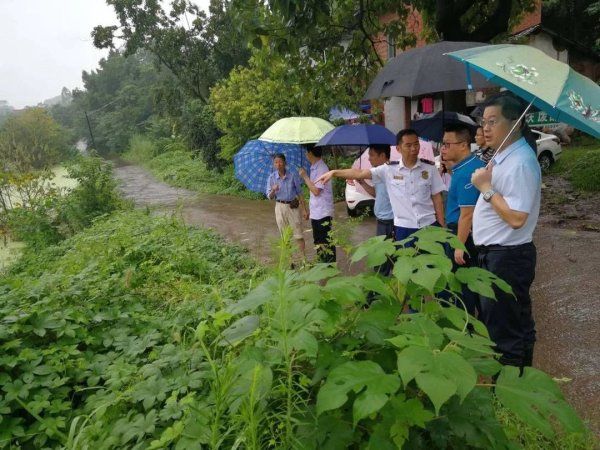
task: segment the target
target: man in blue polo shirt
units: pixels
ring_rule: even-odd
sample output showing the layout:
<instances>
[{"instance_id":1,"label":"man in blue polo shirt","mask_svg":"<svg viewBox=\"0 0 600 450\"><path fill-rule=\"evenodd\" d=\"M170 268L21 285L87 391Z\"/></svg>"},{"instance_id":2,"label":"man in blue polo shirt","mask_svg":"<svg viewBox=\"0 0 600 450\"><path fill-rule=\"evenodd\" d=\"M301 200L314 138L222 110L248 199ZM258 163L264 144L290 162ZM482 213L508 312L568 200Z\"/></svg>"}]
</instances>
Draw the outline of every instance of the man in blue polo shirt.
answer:
<instances>
[{"instance_id":1,"label":"man in blue polo shirt","mask_svg":"<svg viewBox=\"0 0 600 450\"><path fill-rule=\"evenodd\" d=\"M367 184L365 180L360 179L356 180L371 196L375 197L374 212L377 221L376 232L377 236L385 235L387 239L394 240L394 215L386 186L384 181L373 182L373 185ZM385 164L389 164L391 150L389 145L371 145L368 151L369 157L369 161L373 167L378 167ZM389 275L393 266L392 260L388 260L375 270L385 276Z\"/></svg>"},{"instance_id":2,"label":"man in blue polo shirt","mask_svg":"<svg viewBox=\"0 0 600 450\"><path fill-rule=\"evenodd\" d=\"M453 261L454 270L461 266L476 266L476 252L471 233L474 208L480 193L471 182L471 177L474 171L485 166L483 162L470 152L471 133L466 126L458 125L452 125L445 128L441 152L444 160L452 164L452 177L447 197L445 213L447 226L467 248L467 254L461 249L455 249L448 255ZM478 307L478 295L465 288L463 292L463 301L468 312L474 315Z\"/></svg>"}]
</instances>

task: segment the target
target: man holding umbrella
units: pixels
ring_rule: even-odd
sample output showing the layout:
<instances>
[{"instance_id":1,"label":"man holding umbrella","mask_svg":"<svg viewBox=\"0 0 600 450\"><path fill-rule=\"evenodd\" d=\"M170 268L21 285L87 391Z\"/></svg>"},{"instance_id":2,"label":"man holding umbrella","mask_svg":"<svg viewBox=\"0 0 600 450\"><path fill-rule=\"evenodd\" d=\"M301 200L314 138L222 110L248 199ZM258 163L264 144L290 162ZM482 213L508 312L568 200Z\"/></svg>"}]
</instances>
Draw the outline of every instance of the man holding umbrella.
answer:
<instances>
[{"instance_id":1,"label":"man holding umbrella","mask_svg":"<svg viewBox=\"0 0 600 450\"><path fill-rule=\"evenodd\" d=\"M480 296L480 318L486 326L501 355L500 363L521 367L532 365L535 329L529 290L535 276L536 252L532 237L539 215L541 191L541 170L533 150L523 136L524 122L518 123L523 109L519 100L511 95L501 94L487 102L481 122L486 144L498 152L487 167L478 169L472 174L471 182L481 193L474 209L473 224L473 238L479 252L478 259L479 266L493 273L508 283L512 288L514 295L496 290L496 300Z\"/></svg>"},{"instance_id":2,"label":"man holding umbrella","mask_svg":"<svg viewBox=\"0 0 600 450\"><path fill-rule=\"evenodd\" d=\"M300 179L296 173L287 170L286 163L286 156L282 153L277 153L273 159L273 164L275 169L268 178L266 192L268 198L276 201L275 212L276 220L279 231L282 233L285 227L288 226L292 229L294 238L297 242L303 257L305 258L305 242L303 236L302 223L302 219L300 211L300 205L305 215L306 213L306 207L302 192Z\"/></svg>"}]
</instances>

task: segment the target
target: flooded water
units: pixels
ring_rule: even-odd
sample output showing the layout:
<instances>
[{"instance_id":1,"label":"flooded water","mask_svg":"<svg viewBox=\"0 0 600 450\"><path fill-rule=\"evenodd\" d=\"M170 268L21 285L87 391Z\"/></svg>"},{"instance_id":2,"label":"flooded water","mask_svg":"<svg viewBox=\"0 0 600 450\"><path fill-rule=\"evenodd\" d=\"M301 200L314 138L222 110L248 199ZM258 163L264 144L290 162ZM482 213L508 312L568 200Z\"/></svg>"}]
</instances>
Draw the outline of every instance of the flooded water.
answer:
<instances>
[{"instance_id":1,"label":"flooded water","mask_svg":"<svg viewBox=\"0 0 600 450\"><path fill-rule=\"evenodd\" d=\"M2 236L0 239L0 271L1 271L7 268L17 260L21 253L21 249L25 246L22 242L14 241L7 236ZM71 189L77 186L77 180L68 177L67 169L62 166L56 166L51 169L53 173L53 177L48 183L48 184L60 189ZM18 195L11 195L10 204L15 205L20 205L24 200Z\"/></svg>"},{"instance_id":2,"label":"flooded water","mask_svg":"<svg viewBox=\"0 0 600 450\"><path fill-rule=\"evenodd\" d=\"M535 349L534 365L557 378L571 378L571 382L562 385L568 400L596 432L600 432L600 279L597 274L600 267L600 233L570 229L561 222L561 228L552 226L542 219L534 237L538 252L536 276L532 292L538 339ZM120 182L123 194L141 206L150 206L166 213L178 212L187 223L212 228L231 241L244 245L261 261L269 264L278 232L275 222L273 203L226 196L199 194L169 186L158 181L144 169L120 162L115 169L115 175ZM370 218L355 225L350 241L357 243L373 235L376 221ZM344 253L338 249L338 260L346 272L357 273L362 269L358 265L349 266ZM344 202L336 203L336 217L342 228L347 221ZM315 254L311 248L312 236L309 221L306 225L305 236L309 258Z\"/></svg>"}]
</instances>

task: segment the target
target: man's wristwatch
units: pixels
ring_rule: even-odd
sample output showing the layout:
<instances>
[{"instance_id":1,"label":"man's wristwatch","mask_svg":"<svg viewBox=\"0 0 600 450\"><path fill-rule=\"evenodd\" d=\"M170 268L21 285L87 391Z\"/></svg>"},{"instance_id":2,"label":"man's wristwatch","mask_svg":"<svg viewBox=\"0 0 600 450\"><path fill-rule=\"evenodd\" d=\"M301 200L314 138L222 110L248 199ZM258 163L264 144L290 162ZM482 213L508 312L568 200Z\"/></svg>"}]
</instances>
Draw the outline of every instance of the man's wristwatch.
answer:
<instances>
[{"instance_id":1,"label":"man's wristwatch","mask_svg":"<svg viewBox=\"0 0 600 450\"><path fill-rule=\"evenodd\" d=\"M490 202L493 195L496 194L496 191L492 188L487 191L483 193L483 200L489 203Z\"/></svg>"}]
</instances>

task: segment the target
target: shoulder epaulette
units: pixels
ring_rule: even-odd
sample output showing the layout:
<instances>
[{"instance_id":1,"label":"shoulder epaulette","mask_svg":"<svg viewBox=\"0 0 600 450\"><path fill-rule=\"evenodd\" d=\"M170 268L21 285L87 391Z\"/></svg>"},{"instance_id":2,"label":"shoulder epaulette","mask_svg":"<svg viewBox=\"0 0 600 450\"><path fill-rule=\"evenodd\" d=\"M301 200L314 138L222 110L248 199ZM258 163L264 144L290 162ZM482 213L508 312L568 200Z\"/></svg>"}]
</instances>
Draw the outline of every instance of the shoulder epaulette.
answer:
<instances>
[{"instance_id":1,"label":"shoulder epaulette","mask_svg":"<svg viewBox=\"0 0 600 450\"><path fill-rule=\"evenodd\" d=\"M427 159L421 158L419 160L424 163L431 165L435 165L435 163Z\"/></svg>"},{"instance_id":2,"label":"shoulder epaulette","mask_svg":"<svg viewBox=\"0 0 600 450\"><path fill-rule=\"evenodd\" d=\"M399 165L399 161L391 161L387 164L392 165Z\"/></svg>"}]
</instances>

